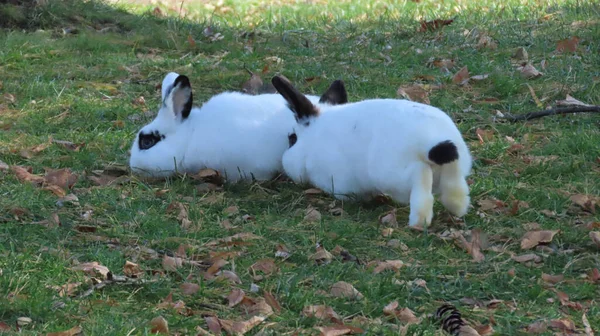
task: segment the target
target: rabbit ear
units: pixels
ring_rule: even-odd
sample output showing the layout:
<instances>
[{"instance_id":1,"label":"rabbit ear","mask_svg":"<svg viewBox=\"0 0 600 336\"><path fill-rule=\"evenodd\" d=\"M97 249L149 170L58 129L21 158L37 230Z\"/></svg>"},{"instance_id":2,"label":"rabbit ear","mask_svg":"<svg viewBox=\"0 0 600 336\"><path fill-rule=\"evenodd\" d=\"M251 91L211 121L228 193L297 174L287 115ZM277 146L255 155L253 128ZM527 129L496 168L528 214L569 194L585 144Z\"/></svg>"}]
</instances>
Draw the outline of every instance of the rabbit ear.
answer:
<instances>
[{"instance_id":1,"label":"rabbit ear","mask_svg":"<svg viewBox=\"0 0 600 336\"><path fill-rule=\"evenodd\" d=\"M276 76L272 78L272 83L278 92L278 93L282 95L287 102L290 109L294 114L297 121L299 121L310 117L317 116L319 112L318 108L311 103L309 99L294 87L289 80L282 76Z\"/></svg>"},{"instance_id":2,"label":"rabbit ear","mask_svg":"<svg viewBox=\"0 0 600 336\"><path fill-rule=\"evenodd\" d=\"M348 102L347 93L343 80L335 80L330 86L327 90L320 98L319 103L324 103L332 105L339 105L344 104Z\"/></svg>"},{"instance_id":3,"label":"rabbit ear","mask_svg":"<svg viewBox=\"0 0 600 336\"><path fill-rule=\"evenodd\" d=\"M164 78L162 82L161 89L161 99L163 102L173 88L175 80L176 80L178 76L180 75L174 72L169 72Z\"/></svg>"},{"instance_id":4,"label":"rabbit ear","mask_svg":"<svg viewBox=\"0 0 600 336\"><path fill-rule=\"evenodd\" d=\"M172 113L174 117L184 120L188 117L191 111L193 102L193 97L191 85L188 77L184 75L180 75L174 80L173 86L164 102L164 104L168 110Z\"/></svg>"}]
</instances>

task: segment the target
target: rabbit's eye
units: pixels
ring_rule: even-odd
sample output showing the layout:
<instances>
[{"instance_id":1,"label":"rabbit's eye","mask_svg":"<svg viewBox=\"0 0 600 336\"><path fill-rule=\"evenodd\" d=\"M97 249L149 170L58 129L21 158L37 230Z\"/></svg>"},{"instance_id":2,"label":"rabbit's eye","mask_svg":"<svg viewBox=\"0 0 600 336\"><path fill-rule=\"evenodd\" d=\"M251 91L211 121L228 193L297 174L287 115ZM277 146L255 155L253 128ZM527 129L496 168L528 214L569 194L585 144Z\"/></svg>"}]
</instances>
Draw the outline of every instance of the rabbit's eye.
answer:
<instances>
[{"instance_id":1,"label":"rabbit's eye","mask_svg":"<svg viewBox=\"0 0 600 336\"><path fill-rule=\"evenodd\" d=\"M164 139L164 136L161 135L156 131L148 134L140 133L139 138L139 146L140 150L146 150L151 148L157 144L161 139Z\"/></svg>"},{"instance_id":2,"label":"rabbit's eye","mask_svg":"<svg viewBox=\"0 0 600 336\"><path fill-rule=\"evenodd\" d=\"M289 148L291 148L297 141L297 135L294 133L292 133L288 135L289 144Z\"/></svg>"}]
</instances>

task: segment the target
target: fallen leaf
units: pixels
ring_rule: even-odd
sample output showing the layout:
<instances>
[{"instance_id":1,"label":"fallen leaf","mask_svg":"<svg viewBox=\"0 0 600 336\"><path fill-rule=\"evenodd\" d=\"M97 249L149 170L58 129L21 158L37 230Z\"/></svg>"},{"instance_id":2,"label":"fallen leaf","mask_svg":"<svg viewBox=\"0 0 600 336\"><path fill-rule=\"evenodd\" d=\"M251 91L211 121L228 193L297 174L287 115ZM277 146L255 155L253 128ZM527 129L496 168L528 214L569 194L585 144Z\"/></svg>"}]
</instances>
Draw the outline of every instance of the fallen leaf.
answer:
<instances>
[{"instance_id":1,"label":"fallen leaf","mask_svg":"<svg viewBox=\"0 0 600 336\"><path fill-rule=\"evenodd\" d=\"M123 273L128 277L133 278L137 278L143 275L143 271L138 264L128 261L127 260L123 268Z\"/></svg>"},{"instance_id":2,"label":"fallen leaf","mask_svg":"<svg viewBox=\"0 0 600 336\"><path fill-rule=\"evenodd\" d=\"M466 84L469 80L470 76L469 75L468 67L466 66L462 68L453 76L452 81L453 84L461 85L461 86Z\"/></svg>"},{"instance_id":3,"label":"fallen leaf","mask_svg":"<svg viewBox=\"0 0 600 336\"><path fill-rule=\"evenodd\" d=\"M189 218L189 216L187 208L183 203L177 201L173 201L168 205L167 209L167 213L172 213L176 212L177 214L177 219L180 223L181 228L185 230L185 229L189 229L192 224L192 222Z\"/></svg>"},{"instance_id":4,"label":"fallen leaf","mask_svg":"<svg viewBox=\"0 0 600 336\"><path fill-rule=\"evenodd\" d=\"M241 302L244 298L245 294L243 290L241 289L233 289L231 293L229 294L227 298L229 303L229 307L231 308L235 306Z\"/></svg>"},{"instance_id":5,"label":"fallen leaf","mask_svg":"<svg viewBox=\"0 0 600 336\"><path fill-rule=\"evenodd\" d=\"M567 52L576 52L580 40L578 37L574 36L573 37L557 41L557 45L556 50L558 53Z\"/></svg>"},{"instance_id":6,"label":"fallen leaf","mask_svg":"<svg viewBox=\"0 0 600 336\"><path fill-rule=\"evenodd\" d=\"M478 128L476 130L476 134L481 144L482 144L487 141L490 141L494 139L494 134L493 130L486 130Z\"/></svg>"},{"instance_id":7,"label":"fallen leaf","mask_svg":"<svg viewBox=\"0 0 600 336\"><path fill-rule=\"evenodd\" d=\"M388 260L384 261L379 261L373 272L374 274L378 274L384 271L388 270L392 270L396 272L400 270L405 264L400 260Z\"/></svg>"},{"instance_id":8,"label":"fallen leaf","mask_svg":"<svg viewBox=\"0 0 600 336\"><path fill-rule=\"evenodd\" d=\"M588 195L582 194L577 194L570 196L570 200L575 204L582 208L584 210L591 213L595 213L595 199L594 199Z\"/></svg>"},{"instance_id":9,"label":"fallen leaf","mask_svg":"<svg viewBox=\"0 0 600 336\"><path fill-rule=\"evenodd\" d=\"M177 268L181 267L183 262L184 261L180 258L176 257L172 257L165 255L163 258L162 264L163 268L167 271L171 271L173 272L177 270Z\"/></svg>"},{"instance_id":10,"label":"fallen leaf","mask_svg":"<svg viewBox=\"0 0 600 336\"><path fill-rule=\"evenodd\" d=\"M263 298L253 299L251 300L246 297L242 303L247 302L251 304L245 304L246 308L246 312L248 316L261 316L266 317L270 316L274 313L273 309Z\"/></svg>"},{"instance_id":11,"label":"fallen leaf","mask_svg":"<svg viewBox=\"0 0 600 336\"><path fill-rule=\"evenodd\" d=\"M82 333L82 329L80 326L76 326L68 330L59 332L55 332L47 333L46 336L73 336L78 335Z\"/></svg>"},{"instance_id":12,"label":"fallen leaf","mask_svg":"<svg viewBox=\"0 0 600 336\"><path fill-rule=\"evenodd\" d=\"M4 322L0 321L0 332L7 331L11 331L12 329L9 325Z\"/></svg>"},{"instance_id":13,"label":"fallen leaf","mask_svg":"<svg viewBox=\"0 0 600 336\"><path fill-rule=\"evenodd\" d=\"M348 334L352 333L352 329L346 326L340 325L339 326L335 326L317 327L315 328L321 332L320 336L339 336Z\"/></svg>"},{"instance_id":14,"label":"fallen leaf","mask_svg":"<svg viewBox=\"0 0 600 336\"><path fill-rule=\"evenodd\" d=\"M256 326L263 322L267 318L263 316L252 316L249 320L237 322L237 321L219 319L220 325L225 331L231 335L242 335L249 331Z\"/></svg>"},{"instance_id":15,"label":"fallen leaf","mask_svg":"<svg viewBox=\"0 0 600 336\"><path fill-rule=\"evenodd\" d=\"M529 325L525 328L527 332L527 333L536 334L542 333L546 332L547 328L548 327L546 322L544 321L537 321L539 322L535 322Z\"/></svg>"},{"instance_id":16,"label":"fallen leaf","mask_svg":"<svg viewBox=\"0 0 600 336\"><path fill-rule=\"evenodd\" d=\"M278 313L282 312L281 311L281 307L280 305L273 294L271 292L267 291L264 292L264 297L266 301L266 303L270 306Z\"/></svg>"},{"instance_id":17,"label":"fallen leaf","mask_svg":"<svg viewBox=\"0 0 600 336\"><path fill-rule=\"evenodd\" d=\"M521 241L521 249L525 250L530 249L542 243L550 243L554 236L561 230L543 230L539 231L530 231L526 233L523 237Z\"/></svg>"},{"instance_id":18,"label":"fallen leaf","mask_svg":"<svg viewBox=\"0 0 600 336\"><path fill-rule=\"evenodd\" d=\"M258 95L259 91L263 86L263 81L260 76L251 72L250 71L251 77L251 78L242 85L242 92L253 95Z\"/></svg>"},{"instance_id":19,"label":"fallen leaf","mask_svg":"<svg viewBox=\"0 0 600 336\"><path fill-rule=\"evenodd\" d=\"M481 243L480 239L481 231L476 229L472 233L472 241L468 242L461 233L456 231L452 232L451 236L457 244L467 251L472 257L474 262L480 262L485 260L485 256L481 252Z\"/></svg>"},{"instance_id":20,"label":"fallen leaf","mask_svg":"<svg viewBox=\"0 0 600 336\"><path fill-rule=\"evenodd\" d=\"M458 329L458 333L455 335L462 336L481 336L476 330L468 325L463 325Z\"/></svg>"},{"instance_id":21,"label":"fallen leaf","mask_svg":"<svg viewBox=\"0 0 600 336\"><path fill-rule=\"evenodd\" d=\"M488 35L482 32L479 36L478 42L476 46L476 48L480 49L481 48L487 48L491 50L495 50L498 46L494 39L492 38Z\"/></svg>"},{"instance_id":22,"label":"fallen leaf","mask_svg":"<svg viewBox=\"0 0 600 336\"><path fill-rule=\"evenodd\" d=\"M289 257L291 254L289 250L286 246L282 244L278 244L276 248L275 257L279 257L285 259L289 258Z\"/></svg>"},{"instance_id":23,"label":"fallen leaf","mask_svg":"<svg viewBox=\"0 0 600 336\"><path fill-rule=\"evenodd\" d=\"M180 288L181 290L183 295L192 295L198 292L200 288L200 287L198 284L187 282L180 284Z\"/></svg>"},{"instance_id":24,"label":"fallen leaf","mask_svg":"<svg viewBox=\"0 0 600 336\"><path fill-rule=\"evenodd\" d=\"M445 59L433 58L433 57L428 60L427 65L431 67L435 67L448 70L452 69L455 65L455 63L454 59Z\"/></svg>"},{"instance_id":25,"label":"fallen leaf","mask_svg":"<svg viewBox=\"0 0 600 336\"><path fill-rule=\"evenodd\" d=\"M565 100L557 100L556 103L557 106L593 106L580 101L567 94Z\"/></svg>"},{"instance_id":26,"label":"fallen leaf","mask_svg":"<svg viewBox=\"0 0 600 336\"><path fill-rule=\"evenodd\" d=\"M0 171L5 171L9 169L9 165L4 162L5 161L0 160Z\"/></svg>"},{"instance_id":27,"label":"fallen leaf","mask_svg":"<svg viewBox=\"0 0 600 336\"><path fill-rule=\"evenodd\" d=\"M319 211L312 207L308 207L305 211L305 215L304 220L308 222L317 222L321 220L321 215Z\"/></svg>"},{"instance_id":28,"label":"fallen leaf","mask_svg":"<svg viewBox=\"0 0 600 336\"><path fill-rule=\"evenodd\" d=\"M107 267L101 265L97 262L85 262L87 263L82 263L71 268L71 270L78 271L82 271L87 274L94 277L99 275L103 279L107 279L111 276L110 271Z\"/></svg>"},{"instance_id":29,"label":"fallen leaf","mask_svg":"<svg viewBox=\"0 0 600 336\"><path fill-rule=\"evenodd\" d=\"M513 58L520 61L527 61L528 59L528 54L525 48L521 47L519 47L515 52L512 57Z\"/></svg>"},{"instance_id":30,"label":"fallen leaf","mask_svg":"<svg viewBox=\"0 0 600 336\"><path fill-rule=\"evenodd\" d=\"M506 207L506 203L502 201L498 200L494 198L486 198L488 199L483 199L478 201L479 209L481 211L486 211L493 210Z\"/></svg>"},{"instance_id":31,"label":"fallen leaf","mask_svg":"<svg viewBox=\"0 0 600 336\"><path fill-rule=\"evenodd\" d=\"M555 284L563 281L564 279L564 275L553 275L542 273L542 275L541 277L544 282L551 284Z\"/></svg>"},{"instance_id":32,"label":"fallen leaf","mask_svg":"<svg viewBox=\"0 0 600 336\"><path fill-rule=\"evenodd\" d=\"M42 177L37 175L31 174L30 170L25 167L19 166L11 166L11 170L15 173L16 177L22 182L31 182L35 184L41 184L46 180Z\"/></svg>"},{"instance_id":33,"label":"fallen leaf","mask_svg":"<svg viewBox=\"0 0 600 336\"><path fill-rule=\"evenodd\" d=\"M430 101L428 97L428 92L424 89L422 85L419 84L407 85L399 87L396 94L412 101L418 102L426 104L430 104Z\"/></svg>"},{"instance_id":34,"label":"fallen leaf","mask_svg":"<svg viewBox=\"0 0 600 336\"><path fill-rule=\"evenodd\" d=\"M314 305L310 306L305 306L302 311L302 314L306 317L314 317L320 320L329 320L335 323L342 323L340 316L334 311L332 307L324 305Z\"/></svg>"},{"instance_id":35,"label":"fallen leaf","mask_svg":"<svg viewBox=\"0 0 600 336\"><path fill-rule=\"evenodd\" d=\"M593 231L589 233L589 235L591 239L596 245L599 249L600 247L600 232L594 231Z\"/></svg>"},{"instance_id":36,"label":"fallen leaf","mask_svg":"<svg viewBox=\"0 0 600 336\"><path fill-rule=\"evenodd\" d=\"M398 225L396 217L396 209L394 209L384 214L379 217L379 222L384 225L388 226L397 227Z\"/></svg>"},{"instance_id":37,"label":"fallen leaf","mask_svg":"<svg viewBox=\"0 0 600 336\"><path fill-rule=\"evenodd\" d=\"M539 72L533 65L529 63L524 66L521 66L516 69L520 71L521 76L522 76L527 79L534 79L539 77L543 75L543 73Z\"/></svg>"},{"instance_id":38,"label":"fallen leaf","mask_svg":"<svg viewBox=\"0 0 600 336\"><path fill-rule=\"evenodd\" d=\"M437 30L437 29L450 24L455 20L451 19L447 20L439 19L434 19L436 20L428 21L423 21L425 20L420 21L420 25L419 32L432 31Z\"/></svg>"},{"instance_id":39,"label":"fallen leaf","mask_svg":"<svg viewBox=\"0 0 600 336\"><path fill-rule=\"evenodd\" d=\"M564 332L574 332L576 329L574 324L571 320L564 318L566 319L557 319L553 320L548 323L548 326L553 329L557 329Z\"/></svg>"},{"instance_id":40,"label":"fallen leaf","mask_svg":"<svg viewBox=\"0 0 600 336\"><path fill-rule=\"evenodd\" d=\"M53 286L52 288L57 290L60 297L69 297L74 296L77 290L81 285L81 284L82 283L79 282L75 283L68 283L64 285L60 286Z\"/></svg>"},{"instance_id":41,"label":"fallen leaf","mask_svg":"<svg viewBox=\"0 0 600 336\"><path fill-rule=\"evenodd\" d=\"M589 274L589 277L592 282L600 282L600 270L597 269L599 268L595 268L591 270Z\"/></svg>"},{"instance_id":42,"label":"fallen leaf","mask_svg":"<svg viewBox=\"0 0 600 336\"><path fill-rule=\"evenodd\" d=\"M319 189L315 188L310 188L304 191L305 196L306 195L318 195L323 194L323 191Z\"/></svg>"},{"instance_id":43,"label":"fallen leaf","mask_svg":"<svg viewBox=\"0 0 600 336\"><path fill-rule=\"evenodd\" d=\"M543 259L539 256L535 254L531 253L532 254L528 254L517 256L512 256L511 258L516 261L520 263L532 262L536 263L540 263L542 260Z\"/></svg>"},{"instance_id":44,"label":"fallen leaf","mask_svg":"<svg viewBox=\"0 0 600 336\"><path fill-rule=\"evenodd\" d=\"M272 274L275 270L276 272L277 268L275 264L273 259L267 258L266 259L262 259L256 262L252 265L251 264L250 269L254 272L260 271L267 275Z\"/></svg>"},{"instance_id":45,"label":"fallen leaf","mask_svg":"<svg viewBox=\"0 0 600 336\"><path fill-rule=\"evenodd\" d=\"M330 292L331 296L352 299L362 299L363 295L359 291L354 288L354 286L349 283L343 281L339 281L332 285Z\"/></svg>"},{"instance_id":46,"label":"fallen leaf","mask_svg":"<svg viewBox=\"0 0 600 336\"><path fill-rule=\"evenodd\" d=\"M394 229L392 228L383 228L381 231L382 236L385 237L389 237L393 235Z\"/></svg>"},{"instance_id":47,"label":"fallen leaf","mask_svg":"<svg viewBox=\"0 0 600 336\"><path fill-rule=\"evenodd\" d=\"M321 245L317 245L316 249L316 253L310 256L309 259L313 260L319 265L324 265L330 263L333 258L333 255L323 247Z\"/></svg>"},{"instance_id":48,"label":"fallen leaf","mask_svg":"<svg viewBox=\"0 0 600 336\"><path fill-rule=\"evenodd\" d=\"M403 323L409 324L414 323L419 323L420 321L415 315L413 311L408 308L403 308L399 310L397 309L398 305L398 301L394 301L387 305L383 309L383 313L389 316L393 316Z\"/></svg>"},{"instance_id":49,"label":"fallen leaf","mask_svg":"<svg viewBox=\"0 0 600 336\"><path fill-rule=\"evenodd\" d=\"M489 325L479 325L473 328L477 331L477 332L479 335L484 336L490 335L494 333L494 330L492 326L488 324Z\"/></svg>"},{"instance_id":50,"label":"fallen leaf","mask_svg":"<svg viewBox=\"0 0 600 336\"><path fill-rule=\"evenodd\" d=\"M151 329L151 333L155 334L159 333L164 334L169 334L168 325L168 321L161 316L159 316L154 318L149 323L152 328Z\"/></svg>"},{"instance_id":51,"label":"fallen leaf","mask_svg":"<svg viewBox=\"0 0 600 336\"><path fill-rule=\"evenodd\" d=\"M221 335L221 325L218 318L213 316L206 316L204 318L210 331L214 334L219 335Z\"/></svg>"},{"instance_id":52,"label":"fallen leaf","mask_svg":"<svg viewBox=\"0 0 600 336\"><path fill-rule=\"evenodd\" d=\"M582 318L582 322L584 326L584 331L585 329L586 336L594 336L594 333L592 328L586 315L586 313L583 313Z\"/></svg>"}]
</instances>

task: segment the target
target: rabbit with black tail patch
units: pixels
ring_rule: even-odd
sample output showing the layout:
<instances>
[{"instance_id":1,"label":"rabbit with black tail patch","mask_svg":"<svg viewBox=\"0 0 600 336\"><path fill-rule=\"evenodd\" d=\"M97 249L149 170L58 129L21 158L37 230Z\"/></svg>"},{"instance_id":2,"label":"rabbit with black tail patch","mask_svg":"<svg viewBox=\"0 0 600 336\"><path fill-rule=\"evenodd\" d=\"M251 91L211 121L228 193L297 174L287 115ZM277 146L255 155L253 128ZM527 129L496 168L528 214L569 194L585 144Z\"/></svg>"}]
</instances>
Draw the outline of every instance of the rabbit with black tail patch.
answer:
<instances>
[{"instance_id":1,"label":"rabbit with black tail patch","mask_svg":"<svg viewBox=\"0 0 600 336\"><path fill-rule=\"evenodd\" d=\"M179 173L195 173L204 168L211 168L216 170L230 182L253 179L266 181L282 171L282 155L289 145L288 137L292 132L296 123L292 114L285 110L286 101L278 94L249 95L237 92L225 92L214 96L200 107L194 107L192 88L188 77L172 72L165 76L162 83L162 102L159 112L153 121L140 129L133 142L129 164L133 172L143 176L164 177ZM333 98L323 97L309 96L310 101L333 105L341 103Z\"/></svg>"},{"instance_id":2,"label":"rabbit with black tail patch","mask_svg":"<svg viewBox=\"0 0 600 336\"><path fill-rule=\"evenodd\" d=\"M284 172L297 183L307 182L343 200L351 195L369 197L382 193L390 195L396 202L410 204L409 226L430 225L433 215L434 194L440 194L442 204L455 216L465 216L470 203L469 188L465 178L470 174L472 159L468 148L455 124L447 114L435 107L406 100L388 99L375 99L333 106L310 100L296 89L287 79L277 76L272 79L273 85L286 100L296 119L294 144L283 155Z\"/></svg>"}]
</instances>

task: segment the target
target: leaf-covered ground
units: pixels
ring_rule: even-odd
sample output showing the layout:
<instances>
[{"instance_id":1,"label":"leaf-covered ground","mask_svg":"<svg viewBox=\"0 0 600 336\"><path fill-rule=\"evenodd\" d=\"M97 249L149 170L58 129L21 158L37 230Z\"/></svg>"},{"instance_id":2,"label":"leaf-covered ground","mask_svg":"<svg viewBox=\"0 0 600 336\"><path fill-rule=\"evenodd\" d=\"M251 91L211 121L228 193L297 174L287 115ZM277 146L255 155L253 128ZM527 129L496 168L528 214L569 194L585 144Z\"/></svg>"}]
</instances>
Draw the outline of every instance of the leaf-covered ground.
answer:
<instances>
[{"instance_id":1,"label":"leaf-covered ground","mask_svg":"<svg viewBox=\"0 0 600 336\"><path fill-rule=\"evenodd\" d=\"M483 335L554 334L589 334L600 329L600 215L600 134L597 114L571 114L509 124L502 116L573 104L600 105L600 7L591 1L335 1L234 1L151 4L140 0L124 9L111 4L48 0L30 8L16 2L0 4L4 19L0 42L0 333L71 335L146 335L153 330L185 335L214 333L276 335L409 334L429 335L443 333L431 315L446 301L456 306L468 323ZM320 94L334 78L344 79L351 101L377 97L404 97L438 106L456 120L475 157L471 181L472 209L463 220L453 218L437 204L434 223L426 233L406 228L408 208L381 199L367 204L343 203L283 179L263 184L217 186L189 175L161 181L143 181L123 170L134 134L156 114L160 94L156 87L169 70L190 76L197 104L223 90L239 90L250 77L246 68L268 81L275 73L282 73L307 93Z\"/></svg>"}]
</instances>

